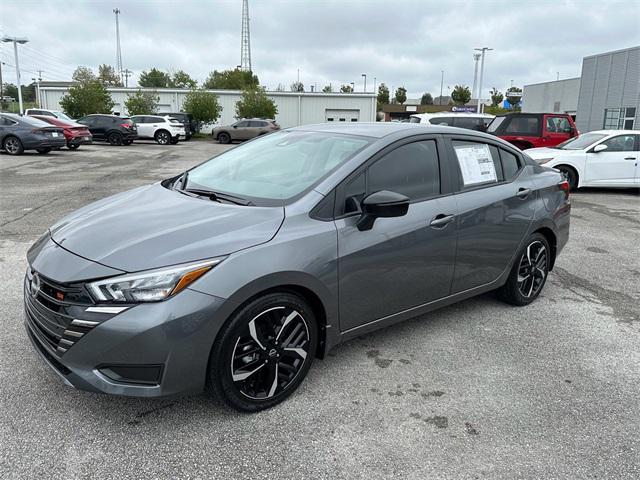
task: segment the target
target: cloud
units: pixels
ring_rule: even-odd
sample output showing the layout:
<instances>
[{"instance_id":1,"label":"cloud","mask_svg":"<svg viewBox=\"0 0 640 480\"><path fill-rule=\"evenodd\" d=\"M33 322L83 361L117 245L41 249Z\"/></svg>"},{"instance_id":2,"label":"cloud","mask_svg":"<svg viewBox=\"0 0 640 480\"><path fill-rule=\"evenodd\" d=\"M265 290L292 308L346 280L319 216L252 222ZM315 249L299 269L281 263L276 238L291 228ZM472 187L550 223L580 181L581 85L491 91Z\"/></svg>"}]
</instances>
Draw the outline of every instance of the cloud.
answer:
<instances>
[{"instance_id":1,"label":"cloud","mask_svg":"<svg viewBox=\"0 0 640 480\"><path fill-rule=\"evenodd\" d=\"M411 97L418 97L426 91L439 95L441 70L445 71L445 95L456 84L472 85L473 79L473 48L483 46L493 47L486 57L484 85L486 94L493 85L502 90L513 82L517 86L555 79L558 71L562 79L579 75L583 56L640 44L640 1L540 1L532 2L494 1L428 1L250 0L252 64L262 83L273 90L280 82L288 87L296 79L299 69L302 83L320 88L331 82L337 90L340 84L355 82L358 90L362 89L362 73L367 73L369 90L374 80L391 86L405 85ZM0 33L29 37L29 42L20 52L24 79L30 79L40 69L45 79L67 80L78 64L96 68L101 63L115 64L115 33L113 7L121 8L120 20L123 64L137 74L152 67L186 71L201 81L214 69L235 68L240 59L241 1L139 1L133 2L4 0L0 18ZM6 44L0 47L0 59L13 66L13 53ZM12 67L4 66L5 81L15 81Z\"/></svg>"}]
</instances>

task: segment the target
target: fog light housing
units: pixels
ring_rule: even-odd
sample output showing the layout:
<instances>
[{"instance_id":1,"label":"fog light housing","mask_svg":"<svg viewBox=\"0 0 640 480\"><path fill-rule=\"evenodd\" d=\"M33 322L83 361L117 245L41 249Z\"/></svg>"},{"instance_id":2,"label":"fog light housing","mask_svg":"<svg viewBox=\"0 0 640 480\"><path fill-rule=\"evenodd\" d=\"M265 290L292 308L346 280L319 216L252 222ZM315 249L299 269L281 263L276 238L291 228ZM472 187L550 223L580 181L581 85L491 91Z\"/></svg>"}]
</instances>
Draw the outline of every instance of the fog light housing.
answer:
<instances>
[{"instance_id":1,"label":"fog light housing","mask_svg":"<svg viewBox=\"0 0 640 480\"><path fill-rule=\"evenodd\" d=\"M103 375L109 379L119 383L134 384L149 386L150 385L159 385L161 380L163 365L103 365L98 367L98 371Z\"/></svg>"}]
</instances>

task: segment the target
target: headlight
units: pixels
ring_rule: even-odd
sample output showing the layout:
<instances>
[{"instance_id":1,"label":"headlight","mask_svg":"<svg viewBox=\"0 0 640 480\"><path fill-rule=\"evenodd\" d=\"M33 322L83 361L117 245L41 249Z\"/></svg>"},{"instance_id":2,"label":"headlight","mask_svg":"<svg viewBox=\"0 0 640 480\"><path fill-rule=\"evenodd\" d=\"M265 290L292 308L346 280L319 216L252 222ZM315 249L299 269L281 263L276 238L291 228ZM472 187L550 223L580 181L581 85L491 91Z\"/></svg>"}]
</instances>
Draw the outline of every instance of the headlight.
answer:
<instances>
[{"instance_id":1,"label":"headlight","mask_svg":"<svg viewBox=\"0 0 640 480\"><path fill-rule=\"evenodd\" d=\"M218 258L206 261L185 265L170 267L148 271L143 273L119 276L90 283L87 286L92 295L97 301L133 303L140 302L151 302L164 300L178 293L222 261L225 257Z\"/></svg>"},{"instance_id":2,"label":"headlight","mask_svg":"<svg viewBox=\"0 0 640 480\"><path fill-rule=\"evenodd\" d=\"M536 162L539 164L543 164L547 163L555 158L553 157L548 157L550 158L546 158L536 159Z\"/></svg>"}]
</instances>

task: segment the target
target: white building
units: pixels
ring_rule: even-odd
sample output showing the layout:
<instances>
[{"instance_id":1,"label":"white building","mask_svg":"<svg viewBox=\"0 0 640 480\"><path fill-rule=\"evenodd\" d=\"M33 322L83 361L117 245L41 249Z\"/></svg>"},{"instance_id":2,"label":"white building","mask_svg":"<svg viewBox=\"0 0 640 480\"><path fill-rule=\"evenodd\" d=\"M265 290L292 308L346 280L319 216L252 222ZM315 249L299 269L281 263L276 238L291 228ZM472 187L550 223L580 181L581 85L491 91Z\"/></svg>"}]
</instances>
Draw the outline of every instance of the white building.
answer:
<instances>
[{"instance_id":1,"label":"white building","mask_svg":"<svg viewBox=\"0 0 640 480\"><path fill-rule=\"evenodd\" d=\"M275 102L278 112L275 118L282 128L308 124L330 122L374 122L376 118L376 95L372 93L325 93L267 92L267 96ZM188 90L182 89L154 89L144 88L143 91L154 92L159 98L158 112L180 112ZM41 82L40 95L43 109L60 109L60 99L67 93L70 83ZM235 122L235 105L241 95L241 91L223 90L209 90L217 95L222 109L222 114L218 121L221 125ZM138 88L109 88L108 90L115 104L114 111L124 115L128 114L124 106L128 95L135 92Z\"/></svg>"},{"instance_id":2,"label":"white building","mask_svg":"<svg viewBox=\"0 0 640 480\"><path fill-rule=\"evenodd\" d=\"M577 114L578 99L580 87L580 77L528 85L523 86L522 105L522 111L528 113L567 113L573 115Z\"/></svg>"}]
</instances>

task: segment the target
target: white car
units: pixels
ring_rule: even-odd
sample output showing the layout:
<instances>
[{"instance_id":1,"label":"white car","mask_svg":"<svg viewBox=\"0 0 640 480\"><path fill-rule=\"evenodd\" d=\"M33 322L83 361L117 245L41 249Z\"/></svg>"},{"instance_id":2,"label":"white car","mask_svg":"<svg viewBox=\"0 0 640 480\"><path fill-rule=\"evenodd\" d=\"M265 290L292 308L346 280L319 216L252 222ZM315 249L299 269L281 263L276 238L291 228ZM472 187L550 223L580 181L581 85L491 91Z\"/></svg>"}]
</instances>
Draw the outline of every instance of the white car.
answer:
<instances>
[{"instance_id":1,"label":"white car","mask_svg":"<svg viewBox=\"0 0 640 480\"><path fill-rule=\"evenodd\" d=\"M163 117L154 115L136 115L129 118L137 125L138 138L145 139L143 138L154 139L159 145L176 144L181 139L185 139L186 132L183 124L168 116Z\"/></svg>"},{"instance_id":2,"label":"white car","mask_svg":"<svg viewBox=\"0 0 640 480\"><path fill-rule=\"evenodd\" d=\"M441 113L423 114L417 114L411 115L409 123L417 123L446 126L450 126L480 131L486 131L487 127L495 117L495 115L460 112L439 112Z\"/></svg>"},{"instance_id":3,"label":"white car","mask_svg":"<svg viewBox=\"0 0 640 480\"><path fill-rule=\"evenodd\" d=\"M564 173L572 189L588 186L599 187L612 187L627 188L640 187L640 132L629 130L602 130L586 133L568 140L554 147L535 148L526 150L526 154L533 158L537 163L556 168Z\"/></svg>"},{"instance_id":4,"label":"white car","mask_svg":"<svg viewBox=\"0 0 640 480\"><path fill-rule=\"evenodd\" d=\"M37 108L29 108L31 109L26 109L24 114L28 116L31 115L38 115L54 117L64 121L75 122L75 120L69 117L61 111L57 110L53 110Z\"/></svg>"}]
</instances>

